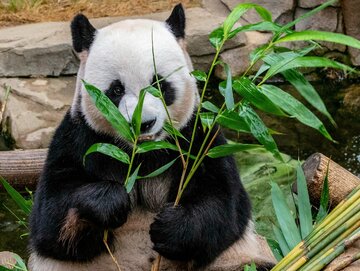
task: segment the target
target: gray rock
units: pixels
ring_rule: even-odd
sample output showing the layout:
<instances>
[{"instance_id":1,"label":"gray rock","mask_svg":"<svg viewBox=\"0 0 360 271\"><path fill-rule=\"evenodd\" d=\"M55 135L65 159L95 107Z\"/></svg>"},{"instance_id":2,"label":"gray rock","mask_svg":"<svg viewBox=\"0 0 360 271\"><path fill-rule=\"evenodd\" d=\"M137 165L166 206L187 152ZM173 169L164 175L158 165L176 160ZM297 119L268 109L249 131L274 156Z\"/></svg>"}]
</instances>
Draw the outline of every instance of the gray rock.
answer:
<instances>
[{"instance_id":1,"label":"gray rock","mask_svg":"<svg viewBox=\"0 0 360 271\"><path fill-rule=\"evenodd\" d=\"M299 0L298 5L299 7L306 8L313 8L319 6L327 1L328 0ZM335 3L330 6L340 7L340 3L339 2L335 2Z\"/></svg>"},{"instance_id":2,"label":"gray rock","mask_svg":"<svg viewBox=\"0 0 360 271\"><path fill-rule=\"evenodd\" d=\"M245 0L220 0L225 4L226 4L229 9L234 9L238 4L243 3L249 3L249 2L258 4L266 8L271 12L273 16L273 20L277 20L281 15L287 12L292 10L294 7L294 1L292 0L255 0L251 1ZM259 22L260 18L256 12L255 10L250 10L244 14L243 18L250 23L254 23Z\"/></svg>"},{"instance_id":3,"label":"gray rock","mask_svg":"<svg viewBox=\"0 0 360 271\"><path fill-rule=\"evenodd\" d=\"M360 5L358 0L348 0L342 2L342 8L344 19L346 34L354 37L358 39L360 39L360 10L359 5ZM354 65L360 66L360 50L358 49L353 48L349 47L348 50L351 57L351 60Z\"/></svg>"},{"instance_id":4,"label":"gray rock","mask_svg":"<svg viewBox=\"0 0 360 271\"><path fill-rule=\"evenodd\" d=\"M33 76L50 76L71 75L77 73L78 61L72 50L70 31L68 22L51 22L49 23L42 23L25 25L0 29L0 77ZM208 40L208 36L211 31L221 25L224 20L224 17L212 14L207 10L200 8L194 8L186 10L187 20L187 38L189 51L192 56L200 56L213 53L214 51ZM91 20L96 27L103 27L112 23L130 17L115 17L111 18L103 18ZM225 49L237 47L245 43L246 39L244 35L238 35L237 37L226 44ZM144 16L141 18L149 18L157 20L164 20L169 16L169 12L163 12Z\"/></svg>"},{"instance_id":5,"label":"gray rock","mask_svg":"<svg viewBox=\"0 0 360 271\"><path fill-rule=\"evenodd\" d=\"M342 33L343 29L341 20L342 16L337 8L328 7L315 15L317 16L313 16L299 22L295 27L295 31L301 31L310 29L322 31L333 32L337 32ZM346 50L346 46L338 44L326 42L318 42L330 50L337 50L343 52ZM297 18L310 11L305 9L297 8L295 14L295 18Z\"/></svg>"},{"instance_id":6,"label":"gray rock","mask_svg":"<svg viewBox=\"0 0 360 271\"><path fill-rule=\"evenodd\" d=\"M25 149L42 148L47 147L56 128L59 124L65 113L68 109L71 103L75 86L75 77L67 77L63 78L33 79L26 79L6 78L0 79L0 85L3 86L5 84L12 88L7 105L6 115L10 117L10 122L12 135L16 142L16 147ZM3 87L0 87L0 97L3 97L4 91Z\"/></svg>"},{"instance_id":7,"label":"gray rock","mask_svg":"<svg viewBox=\"0 0 360 271\"><path fill-rule=\"evenodd\" d=\"M211 13L216 14L216 15L225 17L230 13L230 9L220 0L203 0L202 3L202 7L207 10Z\"/></svg>"}]
</instances>

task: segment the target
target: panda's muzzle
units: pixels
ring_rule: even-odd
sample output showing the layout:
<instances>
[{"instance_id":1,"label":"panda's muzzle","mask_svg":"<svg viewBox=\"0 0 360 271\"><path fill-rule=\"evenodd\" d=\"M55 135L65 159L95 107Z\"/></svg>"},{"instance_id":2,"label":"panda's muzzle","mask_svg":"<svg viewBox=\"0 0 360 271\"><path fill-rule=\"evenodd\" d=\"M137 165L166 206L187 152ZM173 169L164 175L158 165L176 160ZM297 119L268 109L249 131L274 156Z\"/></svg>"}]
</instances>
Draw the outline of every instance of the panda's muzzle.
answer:
<instances>
[{"instance_id":1,"label":"panda's muzzle","mask_svg":"<svg viewBox=\"0 0 360 271\"><path fill-rule=\"evenodd\" d=\"M155 124L156 123L156 119L150 119L152 120L148 120L143 122L142 123L140 127L140 131L141 133L145 133L149 131Z\"/></svg>"}]
</instances>

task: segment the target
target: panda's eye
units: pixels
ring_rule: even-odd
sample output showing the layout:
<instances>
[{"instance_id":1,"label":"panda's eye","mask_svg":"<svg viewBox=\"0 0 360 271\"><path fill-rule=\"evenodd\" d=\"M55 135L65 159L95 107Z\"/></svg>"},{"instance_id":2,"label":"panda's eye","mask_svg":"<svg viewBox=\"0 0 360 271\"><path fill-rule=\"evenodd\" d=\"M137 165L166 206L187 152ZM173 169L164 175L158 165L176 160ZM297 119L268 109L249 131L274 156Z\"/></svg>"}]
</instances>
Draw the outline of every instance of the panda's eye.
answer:
<instances>
[{"instance_id":1,"label":"panda's eye","mask_svg":"<svg viewBox=\"0 0 360 271\"><path fill-rule=\"evenodd\" d=\"M118 86L113 89L114 94L118 95L122 95L123 93L123 88L122 88Z\"/></svg>"},{"instance_id":2,"label":"panda's eye","mask_svg":"<svg viewBox=\"0 0 360 271\"><path fill-rule=\"evenodd\" d=\"M124 88L120 81L118 80L116 80L112 82L109 88L110 92L114 95L121 96L124 94Z\"/></svg>"}]
</instances>

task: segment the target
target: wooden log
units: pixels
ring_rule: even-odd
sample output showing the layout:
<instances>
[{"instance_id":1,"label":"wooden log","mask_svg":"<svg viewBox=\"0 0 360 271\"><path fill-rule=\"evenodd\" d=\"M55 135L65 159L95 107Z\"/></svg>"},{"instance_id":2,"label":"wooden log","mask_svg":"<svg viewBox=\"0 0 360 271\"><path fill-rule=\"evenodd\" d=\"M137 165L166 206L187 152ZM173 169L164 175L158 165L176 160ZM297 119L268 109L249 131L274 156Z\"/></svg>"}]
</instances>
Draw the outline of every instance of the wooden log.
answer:
<instances>
[{"instance_id":1,"label":"wooden log","mask_svg":"<svg viewBox=\"0 0 360 271\"><path fill-rule=\"evenodd\" d=\"M334 207L352 191L356 187L360 184L360 179L335 162L331 160L327 157L320 153L314 153L303 163L302 167L304 171L308 186L309 194L311 202L316 206L319 206L323 184L327 172L327 168L329 164L328 178L330 199L331 206Z\"/></svg>"},{"instance_id":2,"label":"wooden log","mask_svg":"<svg viewBox=\"0 0 360 271\"><path fill-rule=\"evenodd\" d=\"M14 187L19 190L22 190L26 187L30 189L34 189L43 167L46 157L47 153L47 149L36 149L32 150L26 150L4 151L0 151L0 176L4 178Z\"/></svg>"}]
</instances>

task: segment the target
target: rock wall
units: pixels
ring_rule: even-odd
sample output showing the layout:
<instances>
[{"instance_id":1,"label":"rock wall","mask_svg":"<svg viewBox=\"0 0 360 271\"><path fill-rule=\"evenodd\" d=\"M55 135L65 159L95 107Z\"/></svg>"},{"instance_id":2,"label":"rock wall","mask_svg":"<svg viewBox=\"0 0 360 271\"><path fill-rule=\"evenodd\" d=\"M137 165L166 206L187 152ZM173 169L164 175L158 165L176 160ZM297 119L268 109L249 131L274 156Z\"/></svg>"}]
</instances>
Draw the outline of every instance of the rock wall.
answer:
<instances>
[{"instance_id":1,"label":"rock wall","mask_svg":"<svg viewBox=\"0 0 360 271\"><path fill-rule=\"evenodd\" d=\"M4 84L11 86L13 90L10 96L6 112L7 118L7 127L16 143L16 148L35 148L46 147L54 131L71 103L78 64L78 59L72 51L69 22L51 22L25 25L0 29L0 101L5 91ZM196 69L207 70L214 56L214 51L208 41L208 35L212 30L221 25L225 18L237 4L250 1L246 0L203 0L202 8L193 8L186 10L187 22L187 47ZM301 22L296 26L295 30L315 29L333 32L344 33L360 39L360 0L347 0L333 5L322 11L315 16ZM254 32L249 32L240 34L227 43L219 58L229 64L234 76L243 73L248 65L250 52L258 46L268 41L270 35L266 33ZM283 24L301 16L306 12L324 2L325 0L251 0L267 8L272 12L274 21ZM323 48L317 52L323 54L333 51L350 59L353 65L360 66L360 50L348 48L323 42ZM127 17L109 17L91 20L93 24L99 28L126 18ZM258 15L253 11L248 11L240 21L241 24L254 23L259 20ZM163 12L142 16L142 17L160 20L166 19L170 12ZM224 73L220 65L214 72L219 77L224 77Z\"/></svg>"}]
</instances>

